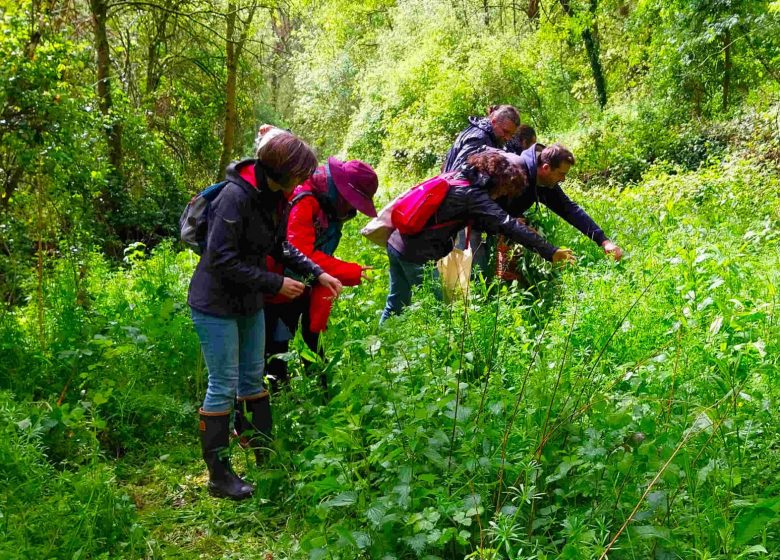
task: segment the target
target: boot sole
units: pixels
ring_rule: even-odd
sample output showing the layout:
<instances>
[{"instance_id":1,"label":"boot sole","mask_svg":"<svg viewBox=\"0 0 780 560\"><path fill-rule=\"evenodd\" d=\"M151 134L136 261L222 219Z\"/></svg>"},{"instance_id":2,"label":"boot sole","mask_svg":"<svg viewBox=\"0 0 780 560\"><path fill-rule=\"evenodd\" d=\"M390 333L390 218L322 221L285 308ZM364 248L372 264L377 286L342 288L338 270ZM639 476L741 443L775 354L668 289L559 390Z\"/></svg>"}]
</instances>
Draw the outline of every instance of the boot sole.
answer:
<instances>
[{"instance_id":1,"label":"boot sole","mask_svg":"<svg viewBox=\"0 0 780 560\"><path fill-rule=\"evenodd\" d=\"M230 499L234 501L241 501L251 497L253 493L253 489L247 493L238 495L232 495L222 491L215 487L209 485L208 490L209 494L213 497Z\"/></svg>"}]
</instances>

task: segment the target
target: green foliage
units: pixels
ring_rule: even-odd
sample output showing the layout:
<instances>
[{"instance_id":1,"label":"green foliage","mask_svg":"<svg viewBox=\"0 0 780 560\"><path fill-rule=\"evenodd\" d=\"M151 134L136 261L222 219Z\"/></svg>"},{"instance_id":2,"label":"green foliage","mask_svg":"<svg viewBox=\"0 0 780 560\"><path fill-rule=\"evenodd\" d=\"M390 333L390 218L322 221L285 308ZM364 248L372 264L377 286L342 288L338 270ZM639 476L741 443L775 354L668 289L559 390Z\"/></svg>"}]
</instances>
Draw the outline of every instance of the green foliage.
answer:
<instances>
[{"instance_id":1,"label":"green foliage","mask_svg":"<svg viewBox=\"0 0 780 560\"><path fill-rule=\"evenodd\" d=\"M600 249L546 210L530 212L535 228L578 255L578 266L560 271L524 253L523 282L507 285L476 283L469 301L442 305L428 280L404 315L376 328L387 291L386 257L357 233L362 223L347 224L339 256L375 267L374 281L344 291L323 340L332 399L326 401L300 359L313 357L298 338L286 357L295 376L290 389L273 399L276 438L262 467L233 443L233 464L258 487L253 499L239 504L209 499L197 443L195 411L205 391L206 373L186 304L187 285L198 257L170 241L184 200L215 177L224 119L224 2L114 4L108 21L113 108L105 119L99 112L88 5L38 12L40 2L0 3L0 296L0 556L34 558L258 558L595 558L608 551L609 558L778 558L780 531L777 404L780 187L777 120L778 2L571 2L572 16L558 3L544 4L539 20L510 3L422 1L301 1L260 7L239 67L239 150L248 153L258 121L287 123L327 155L341 151L379 166L385 197L436 170L455 134L491 103L514 103L544 141L563 141L574 149L579 163L566 189L627 252L620 264L605 260ZM600 112L581 33L590 28L598 38L610 103ZM124 159L120 182L110 164L105 127L122 124Z\"/></svg>"},{"instance_id":2,"label":"green foliage","mask_svg":"<svg viewBox=\"0 0 780 560\"><path fill-rule=\"evenodd\" d=\"M338 300L324 341L333 397L326 403L301 364L303 341L297 340L289 357L294 376L290 390L273 399L276 439L261 470L236 446L233 461L258 486L255 498L239 505L208 499L193 426L195 408L205 389L204 370L183 300L196 257L164 243L151 251L139 243L126 248L123 267L116 269L95 252L60 260L44 281L44 329L35 302L4 312L1 321L5 395L5 404L3 457L8 545L39 555L63 556L100 550L127 557L187 555L254 557L260 550L295 558L358 557L584 558L600 555L635 508L635 513L609 554L617 558L664 556L724 558L770 555L780 538L776 502L778 470L771 451L780 439L774 415L778 345L775 302L778 280L778 174L746 139L763 137L764 119L731 123L738 129L750 126L722 156L691 169L656 160L633 187L590 189L575 181L566 188L628 252L622 263L605 262L598 248L545 211L533 218L547 236L579 254L579 266L560 272L536 263L522 286L477 285L468 305L438 303L429 284L419 290L409 311L376 330L387 287L384 255L356 233L361 223L348 224L339 254L379 268L376 281L350 289ZM56 507L75 517L63 534L47 518ZM91 521L110 511L115 522Z\"/></svg>"},{"instance_id":3,"label":"green foliage","mask_svg":"<svg viewBox=\"0 0 780 560\"><path fill-rule=\"evenodd\" d=\"M0 411L0 459L0 491L3 496L3 538L0 547L0 555L10 558L56 557L69 558L101 557L108 555L139 557L145 549L145 530L138 524L134 505L127 494L117 489L113 469L108 465L95 463L70 471L57 471L48 461L44 435L53 428L54 415L10 405L16 400L12 394L3 392L3 405ZM84 415L65 412L61 420L68 423L68 438L78 438L77 431L89 429Z\"/></svg>"},{"instance_id":4,"label":"green foliage","mask_svg":"<svg viewBox=\"0 0 780 560\"><path fill-rule=\"evenodd\" d=\"M469 28L465 34L461 24L445 6L434 4L432 14L430 5L414 2L393 11L393 33L383 36L378 44L376 60L362 78L362 103L345 140L345 148L351 155L379 164L393 176L418 177L439 168L453 137L463 128L468 116L484 114L488 106L500 102L514 104L527 116L538 115L541 102L536 91L538 80L531 71L532 60L522 55L513 38L507 35L496 36L487 29Z\"/></svg>"}]
</instances>

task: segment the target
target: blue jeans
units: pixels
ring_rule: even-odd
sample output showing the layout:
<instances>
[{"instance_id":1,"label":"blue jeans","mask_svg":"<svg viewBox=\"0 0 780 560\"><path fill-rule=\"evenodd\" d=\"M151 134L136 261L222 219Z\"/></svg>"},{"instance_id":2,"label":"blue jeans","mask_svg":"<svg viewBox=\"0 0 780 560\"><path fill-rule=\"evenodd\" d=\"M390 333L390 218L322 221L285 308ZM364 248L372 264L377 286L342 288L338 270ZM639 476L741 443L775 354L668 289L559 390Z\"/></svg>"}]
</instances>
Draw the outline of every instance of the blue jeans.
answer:
<instances>
[{"instance_id":1,"label":"blue jeans","mask_svg":"<svg viewBox=\"0 0 780 560\"><path fill-rule=\"evenodd\" d=\"M195 329L199 337L208 373L208 383L206 395L202 407L205 412L231 412L236 397L251 397L264 392L263 378L265 341L265 324L263 309L251 316L228 318L214 316L192 309L191 313Z\"/></svg>"},{"instance_id":2,"label":"blue jeans","mask_svg":"<svg viewBox=\"0 0 780 560\"><path fill-rule=\"evenodd\" d=\"M425 264L416 264L403 260L399 252L388 243L387 252L389 261L390 285L385 308L380 318L380 325L392 315L399 315L403 309L411 303L412 291L414 287L423 284ZM438 274L434 271L434 278L438 281ZM440 288L436 295L440 298ZM435 281L434 286L439 286Z\"/></svg>"}]
</instances>

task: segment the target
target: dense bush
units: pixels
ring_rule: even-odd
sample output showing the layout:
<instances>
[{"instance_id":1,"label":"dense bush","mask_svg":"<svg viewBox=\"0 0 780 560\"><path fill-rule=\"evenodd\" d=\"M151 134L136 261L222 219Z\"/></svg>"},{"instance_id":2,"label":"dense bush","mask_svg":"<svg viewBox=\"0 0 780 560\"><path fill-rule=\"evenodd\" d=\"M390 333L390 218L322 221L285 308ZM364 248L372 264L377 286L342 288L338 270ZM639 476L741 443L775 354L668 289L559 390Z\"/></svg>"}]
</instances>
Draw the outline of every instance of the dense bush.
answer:
<instances>
[{"instance_id":1,"label":"dense bush","mask_svg":"<svg viewBox=\"0 0 780 560\"><path fill-rule=\"evenodd\" d=\"M57 421L52 413L45 413L38 408L13 404L17 399L11 393L3 393L3 404L0 413L0 490L3 496L3 538L0 544L0 555L7 558L90 558L115 556L136 557L143 555L146 546L144 529L138 522L134 505L129 496L118 488L112 466L98 462L98 455L92 455L92 463L69 470L59 471L50 463L51 451L44 443L45 435ZM75 440L94 427L86 417L63 410L63 414L68 416L66 432L64 438ZM68 451L71 458L79 458L79 450L73 445ZM88 457L94 449L82 449Z\"/></svg>"}]
</instances>

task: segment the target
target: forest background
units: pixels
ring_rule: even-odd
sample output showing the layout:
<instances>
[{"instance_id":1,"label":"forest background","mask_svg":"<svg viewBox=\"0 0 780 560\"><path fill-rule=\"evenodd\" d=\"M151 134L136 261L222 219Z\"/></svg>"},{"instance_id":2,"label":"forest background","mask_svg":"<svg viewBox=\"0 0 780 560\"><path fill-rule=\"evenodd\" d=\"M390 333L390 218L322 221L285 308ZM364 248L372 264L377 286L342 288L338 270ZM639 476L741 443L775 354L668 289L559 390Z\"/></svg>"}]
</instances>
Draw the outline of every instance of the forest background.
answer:
<instances>
[{"instance_id":1,"label":"forest background","mask_svg":"<svg viewBox=\"0 0 780 560\"><path fill-rule=\"evenodd\" d=\"M278 0L267 1L0 0L0 558L606 558L780 558L777 286L780 282L780 2L761 0ZM349 224L339 255L379 268L374 282L344 292L325 340L334 397L325 403L311 378L298 376L289 392L273 400L277 438L267 465L257 470L238 448L233 460L259 488L252 500L239 504L208 498L194 423L206 376L185 302L187 285L197 257L177 244L177 218L190 196L221 177L226 162L251 155L257 126L265 121L290 128L314 145L322 161L329 155L364 159L379 170L381 201L435 172L467 118L498 102L515 105L543 142L564 141L579 159L566 188L628 253L616 264L554 217L537 209L531 219L544 234L579 254L578 266L561 271L522 255L523 283L477 285L469 303L440 304L425 286L408 312L378 333L375 325L387 291L386 258ZM306 351L298 340L288 358L295 369Z\"/></svg>"}]
</instances>

